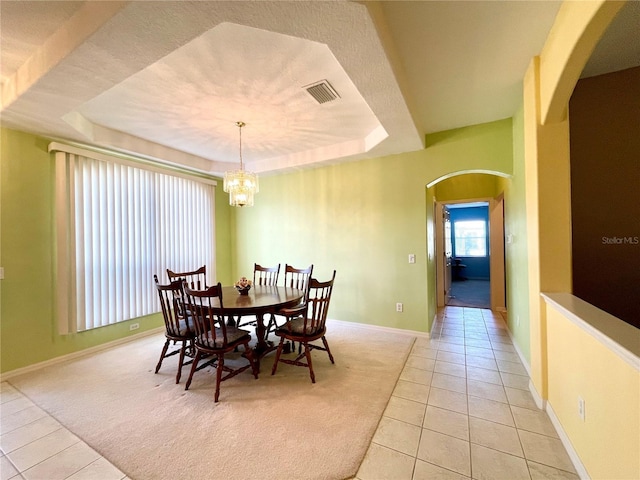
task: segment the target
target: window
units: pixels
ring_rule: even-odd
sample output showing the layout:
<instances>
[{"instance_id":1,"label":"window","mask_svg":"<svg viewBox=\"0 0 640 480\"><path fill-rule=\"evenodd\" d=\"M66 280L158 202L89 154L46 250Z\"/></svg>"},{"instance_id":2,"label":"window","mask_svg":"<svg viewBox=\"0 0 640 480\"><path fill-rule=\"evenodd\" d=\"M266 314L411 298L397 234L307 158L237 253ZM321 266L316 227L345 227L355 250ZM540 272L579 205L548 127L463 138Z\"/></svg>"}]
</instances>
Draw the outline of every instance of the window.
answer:
<instances>
[{"instance_id":1,"label":"window","mask_svg":"<svg viewBox=\"0 0 640 480\"><path fill-rule=\"evenodd\" d=\"M58 321L61 333L77 332L120 322L159 311L159 305L152 275L157 274L161 283L166 283L166 268L181 271L191 270L205 264L210 272L214 271L214 182L165 171L91 152L84 152L92 157L61 151L56 152L57 261Z\"/></svg>"},{"instance_id":2,"label":"window","mask_svg":"<svg viewBox=\"0 0 640 480\"><path fill-rule=\"evenodd\" d=\"M482 257L486 256L486 222L483 220L467 220L463 221L454 221L454 234L455 256L468 257Z\"/></svg>"}]
</instances>

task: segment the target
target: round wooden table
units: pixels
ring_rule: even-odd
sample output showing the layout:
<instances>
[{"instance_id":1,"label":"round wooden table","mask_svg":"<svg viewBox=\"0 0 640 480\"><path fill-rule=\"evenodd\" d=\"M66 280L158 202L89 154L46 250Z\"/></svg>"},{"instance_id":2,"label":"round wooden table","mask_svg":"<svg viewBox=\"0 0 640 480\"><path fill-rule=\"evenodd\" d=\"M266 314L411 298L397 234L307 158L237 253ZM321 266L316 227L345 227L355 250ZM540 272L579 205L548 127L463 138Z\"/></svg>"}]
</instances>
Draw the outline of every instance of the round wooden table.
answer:
<instances>
[{"instance_id":1,"label":"round wooden table","mask_svg":"<svg viewBox=\"0 0 640 480\"><path fill-rule=\"evenodd\" d=\"M275 349L274 345L267 341L267 334L265 322L265 315L269 316L281 309L298 305L303 298L304 291L288 287L272 286L259 286L253 285L247 295L240 295L234 286L226 286L222 288L222 301L225 314L232 318L245 315L255 315L257 319L256 328L257 343L254 351L257 361L267 353Z\"/></svg>"}]
</instances>

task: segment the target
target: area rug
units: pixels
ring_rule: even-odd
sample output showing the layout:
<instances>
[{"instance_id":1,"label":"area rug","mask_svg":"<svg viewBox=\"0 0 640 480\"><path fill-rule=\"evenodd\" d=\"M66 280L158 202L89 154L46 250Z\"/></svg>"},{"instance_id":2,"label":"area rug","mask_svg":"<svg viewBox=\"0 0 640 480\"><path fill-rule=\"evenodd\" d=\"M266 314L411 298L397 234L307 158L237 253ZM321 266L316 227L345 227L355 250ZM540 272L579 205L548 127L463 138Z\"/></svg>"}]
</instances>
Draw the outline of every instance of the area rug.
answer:
<instances>
[{"instance_id":1,"label":"area rug","mask_svg":"<svg viewBox=\"0 0 640 480\"><path fill-rule=\"evenodd\" d=\"M451 297L446 305L457 306L462 306L478 308L491 308L490 297L490 284L489 280L465 280L452 282L450 291Z\"/></svg>"},{"instance_id":2,"label":"area rug","mask_svg":"<svg viewBox=\"0 0 640 480\"><path fill-rule=\"evenodd\" d=\"M276 375L271 375L273 353L263 359L259 380L254 379L248 371L222 383L219 403L214 403L214 370L209 368L196 372L189 391L183 390L189 367L184 368L181 383L176 385L177 357L166 358L159 374L153 373L164 339L163 335L153 335L91 355L12 378L10 383L134 480L181 479L343 479L355 476L414 342L414 336L377 330L343 322L329 322L327 338L336 362L333 366L324 351L312 351L316 383L312 385L306 368L280 364ZM245 361L238 357L228 361Z\"/></svg>"}]
</instances>

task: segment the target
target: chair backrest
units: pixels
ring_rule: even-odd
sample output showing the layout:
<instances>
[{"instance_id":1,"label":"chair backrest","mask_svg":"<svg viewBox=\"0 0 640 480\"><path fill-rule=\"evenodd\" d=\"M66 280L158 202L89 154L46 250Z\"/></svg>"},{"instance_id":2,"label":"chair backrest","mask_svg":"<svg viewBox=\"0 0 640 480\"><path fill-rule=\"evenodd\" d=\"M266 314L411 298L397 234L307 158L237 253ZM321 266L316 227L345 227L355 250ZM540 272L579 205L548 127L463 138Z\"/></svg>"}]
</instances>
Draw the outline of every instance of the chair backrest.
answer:
<instances>
[{"instance_id":1,"label":"chair backrest","mask_svg":"<svg viewBox=\"0 0 640 480\"><path fill-rule=\"evenodd\" d=\"M222 287L219 282L217 285L209 287L203 290L192 289L187 285L184 286L186 308L191 314L194 321L196 333L195 342L207 348L214 349L225 348L228 344L227 329L223 304L222 291Z\"/></svg>"},{"instance_id":2,"label":"chair backrest","mask_svg":"<svg viewBox=\"0 0 640 480\"><path fill-rule=\"evenodd\" d=\"M263 267L258 264L254 264L254 275L253 284L257 285L276 286L278 280L280 268L280 264L277 265L277 267Z\"/></svg>"},{"instance_id":3,"label":"chair backrest","mask_svg":"<svg viewBox=\"0 0 640 480\"><path fill-rule=\"evenodd\" d=\"M334 269L331 280L322 282L314 278L310 278L307 302L303 332L317 332L324 330L326 322L328 310L333 288L336 272Z\"/></svg>"},{"instance_id":4,"label":"chair backrest","mask_svg":"<svg viewBox=\"0 0 640 480\"><path fill-rule=\"evenodd\" d=\"M285 267L285 275L284 286L301 290L308 291L309 281L311 277L313 270L313 264L306 268L301 269L295 268L290 265L286 264Z\"/></svg>"},{"instance_id":5,"label":"chair backrest","mask_svg":"<svg viewBox=\"0 0 640 480\"><path fill-rule=\"evenodd\" d=\"M207 288L206 281L206 264L194 271L184 272L175 272L167 268L167 274L170 281L181 279L192 289L203 290Z\"/></svg>"},{"instance_id":6,"label":"chair backrest","mask_svg":"<svg viewBox=\"0 0 640 480\"><path fill-rule=\"evenodd\" d=\"M188 338L192 337L194 333L190 328L189 323L184 321L184 299L183 284L181 280L176 280L164 285L159 284L157 275L154 275L154 280L159 297L167 334L172 337Z\"/></svg>"}]
</instances>

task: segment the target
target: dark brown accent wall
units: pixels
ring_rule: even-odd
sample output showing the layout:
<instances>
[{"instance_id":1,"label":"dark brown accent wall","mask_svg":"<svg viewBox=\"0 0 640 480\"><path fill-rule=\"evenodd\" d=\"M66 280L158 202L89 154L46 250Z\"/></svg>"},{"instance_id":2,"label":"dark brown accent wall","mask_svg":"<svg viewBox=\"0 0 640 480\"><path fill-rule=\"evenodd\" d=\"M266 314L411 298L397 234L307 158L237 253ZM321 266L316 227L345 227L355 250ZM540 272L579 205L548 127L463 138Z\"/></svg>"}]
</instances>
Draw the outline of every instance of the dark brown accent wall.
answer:
<instances>
[{"instance_id":1,"label":"dark brown accent wall","mask_svg":"<svg viewBox=\"0 0 640 480\"><path fill-rule=\"evenodd\" d=\"M580 298L640 329L640 66L622 71L581 80L577 84L569 105L571 164L571 195L573 263L573 294Z\"/></svg>"}]
</instances>

